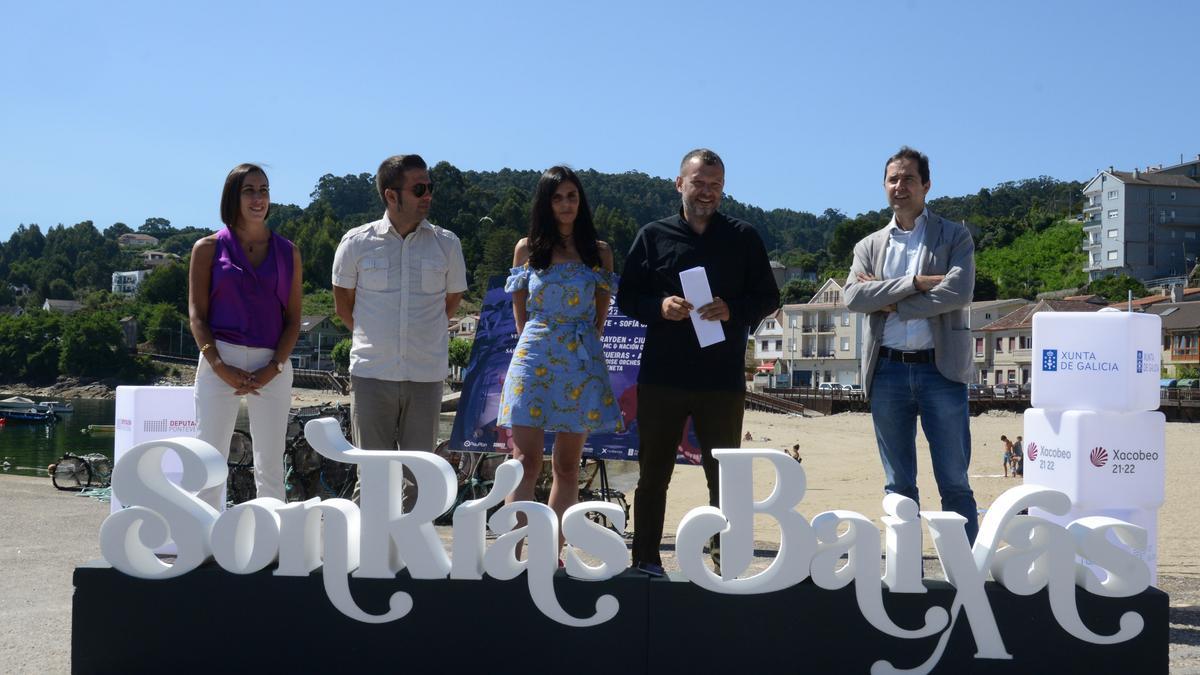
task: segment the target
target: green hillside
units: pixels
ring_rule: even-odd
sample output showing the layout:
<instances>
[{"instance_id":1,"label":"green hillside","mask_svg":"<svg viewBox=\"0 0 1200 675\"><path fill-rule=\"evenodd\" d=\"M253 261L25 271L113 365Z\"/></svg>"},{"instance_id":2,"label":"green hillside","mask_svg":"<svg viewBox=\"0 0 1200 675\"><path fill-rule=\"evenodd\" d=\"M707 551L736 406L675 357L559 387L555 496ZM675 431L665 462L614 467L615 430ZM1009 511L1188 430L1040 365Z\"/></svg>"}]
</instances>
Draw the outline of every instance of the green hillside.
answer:
<instances>
[{"instance_id":1,"label":"green hillside","mask_svg":"<svg viewBox=\"0 0 1200 675\"><path fill-rule=\"evenodd\" d=\"M1080 248L1083 238L1081 225L1073 220L1060 220L1040 231L1028 231L1018 236L1008 246L981 248L976 254L977 276L987 276L996 282L998 298L1032 297L1039 292L1083 286L1088 281L1083 268L1087 256Z\"/></svg>"}]
</instances>

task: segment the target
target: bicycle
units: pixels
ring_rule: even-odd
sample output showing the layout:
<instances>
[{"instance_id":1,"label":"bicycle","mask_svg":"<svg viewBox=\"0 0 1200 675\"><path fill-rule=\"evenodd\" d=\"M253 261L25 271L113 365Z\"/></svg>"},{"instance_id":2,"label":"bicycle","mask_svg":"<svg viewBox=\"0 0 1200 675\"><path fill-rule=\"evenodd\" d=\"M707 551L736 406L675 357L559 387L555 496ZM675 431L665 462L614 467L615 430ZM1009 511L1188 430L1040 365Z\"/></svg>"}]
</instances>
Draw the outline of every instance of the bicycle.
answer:
<instances>
[{"instance_id":1,"label":"bicycle","mask_svg":"<svg viewBox=\"0 0 1200 675\"><path fill-rule=\"evenodd\" d=\"M598 501L615 503L622 508L626 525L630 522L630 507L626 499L624 492L614 489L609 485L606 465L603 459L591 459L591 471L588 470L588 458L583 458L581 462L579 498L579 502ZM632 533L626 529L618 530L612 522L603 514L596 512L589 512L588 517L595 522L601 524L626 538L632 537ZM598 476L600 480L600 486L594 489L592 485Z\"/></svg>"},{"instance_id":2,"label":"bicycle","mask_svg":"<svg viewBox=\"0 0 1200 675\"><path fill-rule=\"evenodd\" d=\"M628 524L630 508L624 493L609 486L607 470L604 460L585 458L581 459L580 465L578 503L593 501L599 501L615 503L623 509L626 523ZM553 480L551 461L543 461L541 473L534 487L534 499L542 503L548 503ZM587 517L626 538L632 537L632 533L627 530L620 530L604 515L598 512L590 511ZM593 488L593 484L598 477L601 486Z\"/></svg>"},{"instance_id":3,"label":"bicycle","mask_svg":"<svg viewBox=\"0 0 1200 675\"><path fill-rule=\"evenodd\" d=\"M331 460L317 453L304 437L304 426L312 419L331 417L338 420L342 433L348 440L350 436L350 407L343 404L325 405L293 409L289 414L287 433L288 437L284 453L285 487L288 501L302 501L313 497L330 498L351 498L357 479L356 466Z\"/></svg>"},{"instance_id":4,"label":"bicycle","mask_svg":"<svg viewBox=\"0 0 1200 675\"><path fill-rule=\"evenodd\" d=\"M254 476L252 441L250 435L243 431L235 429L231 439L229 456L227 460L228 475L226 485L226 499L227 505L235 505L254 499L257 495L257 489Z\"/></svg>"},{"instance_id":5,"label":"bicycle","mask_svg":"<svg viewBox=\"0 0 1200 675\"><path fill-rule=\"evenodd\" d=\"M433 451L447 461L456 471L458 490L455 501L451 507L433 522L438 525L451 525L455 509L464 502L484 497L493 489L496 467L506 459L507 455L500 453L479 453L450 451L448 447L449 441L443 441ZM502 505L496 505L487 511L488 518Z\"/></svg>"},{"instance_id":6,"label":"bicycle","mask_svg":"<svg viewBox=\"0 0 1200 675\"><path fill-rule=\"evenodd\" d=\"M48 466L48 472L56 489L64 491L77 491L92 487L106 487L111 484L112 461L105 454L93 453L81 456L68 452L55 463Z\"/></svg>"}]
</instances>

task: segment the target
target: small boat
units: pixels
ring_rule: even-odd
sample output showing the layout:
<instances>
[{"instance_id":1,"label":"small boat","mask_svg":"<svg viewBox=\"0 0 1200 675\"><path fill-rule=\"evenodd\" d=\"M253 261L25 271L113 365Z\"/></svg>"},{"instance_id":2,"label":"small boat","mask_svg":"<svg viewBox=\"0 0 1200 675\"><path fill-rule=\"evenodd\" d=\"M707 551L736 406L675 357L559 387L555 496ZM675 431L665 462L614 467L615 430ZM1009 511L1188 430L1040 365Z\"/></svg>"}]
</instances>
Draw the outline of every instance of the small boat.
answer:
<instances>
[{"instance_id":1,"label":"small boat","mask_svg":"<svg viewBox=\"0 0 1200 675\"><path fill-rule=\"evenodd\" d=\"M36 409L37 403L29 398L18 396L14 396L0 400L0 411L14 410L25 411L31 409Z\"/></svg>"},{"instance_id":2,"label":"small boat","mask_svg":"<svg viewBox=\"0 0 1200 675\"><path fill-rule=\"evenodd\" d=\"M68 413L73 413L73 405L69 403L65 403L57 401L49 401L37 402L25 397L19 396L14 396L0 400L0 412L12 410L23 411L33 409L39 412Z\"/></svg>"},{"instance_id":3,"label":"small boat","mask_svg":"<svg viewBox=\"0 0 1200 675\"><path fill-rule=\"evenodd\" d=\"M43 412L64 413L73 413L73 404L57 401L44 401L42 402L37 402L36 406L38 410Z\"/></svg>"},{"instance_id":4,"label":"small boat","mask_svg":"<svg viewBox=\"0 0 1200 675\"><path fill-rule=\"evenodd\" d=\"M115 425L92 424L81 430L82 433L86 435L94 435L111 434L115 433Z\"/></svg>"},{"instance_id":5,"label":"small boat","mask_svg":"<svg viewBox=\"0 0 1200 675\"><path fill-rule=\"evenodd\" d=\"M57 414L50 412L40 412L33 408L26 410L5 410L0 413L8 422L37 423L53 423L58 421Z\"/></svg>"}]
</instances>

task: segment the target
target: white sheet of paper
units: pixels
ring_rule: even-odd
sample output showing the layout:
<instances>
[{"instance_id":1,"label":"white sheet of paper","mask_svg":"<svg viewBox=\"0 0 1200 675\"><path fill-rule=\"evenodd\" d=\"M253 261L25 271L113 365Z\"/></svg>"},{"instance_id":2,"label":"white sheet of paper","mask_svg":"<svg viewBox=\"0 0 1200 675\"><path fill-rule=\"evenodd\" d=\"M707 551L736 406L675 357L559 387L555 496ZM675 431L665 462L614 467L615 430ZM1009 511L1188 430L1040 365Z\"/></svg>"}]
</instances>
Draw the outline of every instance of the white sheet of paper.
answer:
<instances>
[{"instance_id":1,"label":"white sheet of paper","mask_svg":"<svg viewBox=\"0 0 1200 675\"><path fill-rule=\"evenodd\" d=\"M705 269L701 267L695 267L680 272L680 279L685 298L695 308L699 308L712 302L713 298ZM689 314L701 348L724 341L724 333L720 321L702 319L697 310L693 309Z\"/></svg>"}]
</instances>

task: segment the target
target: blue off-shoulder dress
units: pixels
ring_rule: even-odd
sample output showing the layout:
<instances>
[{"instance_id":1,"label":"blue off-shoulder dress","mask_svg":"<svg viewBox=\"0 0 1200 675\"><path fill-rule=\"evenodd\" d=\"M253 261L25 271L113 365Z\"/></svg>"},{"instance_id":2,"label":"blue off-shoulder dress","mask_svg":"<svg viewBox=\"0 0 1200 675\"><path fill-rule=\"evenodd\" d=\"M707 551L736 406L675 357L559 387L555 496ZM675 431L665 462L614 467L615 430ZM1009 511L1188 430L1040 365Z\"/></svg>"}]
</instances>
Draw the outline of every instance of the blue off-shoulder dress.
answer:
<instances>
[{"instance_id":1,"label":"blue off-shoulder dress","mask_svg":"<svg viewBox=\"0 0 1200 675\"><path fill-rule=\"evenodd\" d=\"M528 265L512 269L504 287L508 293L527 288L527 321L514 351L503 386L498 423L500 427L525 426L565 432L602 432L623 431L623 420L613 393L601 343L595 327L595 293L597 289L611 292L616 279L612 273L577 262L553 264L544 270L531 269Z\"/></svg>"}]
</instances>

